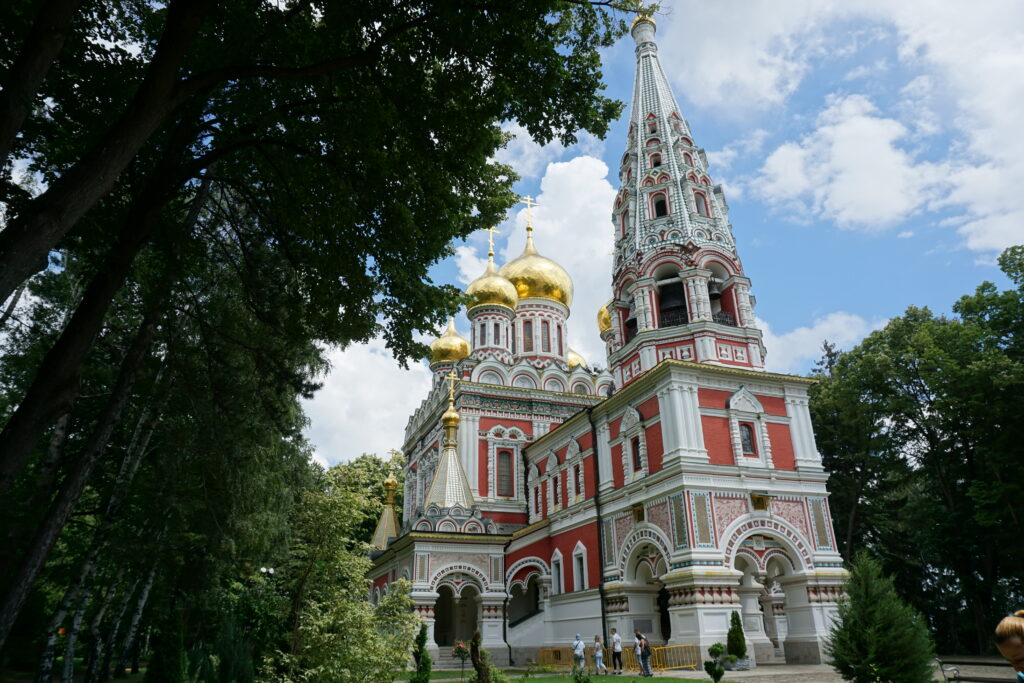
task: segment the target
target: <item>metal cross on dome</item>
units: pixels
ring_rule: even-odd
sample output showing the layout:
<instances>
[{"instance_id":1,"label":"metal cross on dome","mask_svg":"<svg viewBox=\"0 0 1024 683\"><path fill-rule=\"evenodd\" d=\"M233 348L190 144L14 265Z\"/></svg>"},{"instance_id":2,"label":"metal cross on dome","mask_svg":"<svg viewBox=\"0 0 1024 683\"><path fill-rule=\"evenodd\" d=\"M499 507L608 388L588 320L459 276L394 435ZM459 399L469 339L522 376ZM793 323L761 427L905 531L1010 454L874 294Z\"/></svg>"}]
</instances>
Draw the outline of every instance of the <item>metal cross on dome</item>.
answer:
<instances>
[{"instance_id":1,"label":"metal cross on dome","mask_svg":"<svg viewBox=\"0 0 1024 683\"><path fill-rule=\"evenodd\" d=\"M499 232L496 226L491 227L483 229L488 232L489 248L489 256L494 256L494 234Z\"/></svg>"},{"instance_id":2,"label":"metal cross on dome","mask_svg":"<svg viewBox=\"0 0 1024 683\"><path fill-rule=\"evenodd\" d=\"M455 384L458 380L457 376L452 369L446 378L448 380L449 388L449 398L450 404L454 404L454 388Z\"/></svg>"},{"instance_id":3,"label":"metal cross on dome","mask_svg":"<svg viewBox=\"0 0 1024 683\"><path fill-rule=\"evenodd\" d=\"M532 208L540 205L531 196L526 196L521 199L519 203L522 203L526 205L527 219L527 228L532 230Z\"/></svg>"}]
</instances>

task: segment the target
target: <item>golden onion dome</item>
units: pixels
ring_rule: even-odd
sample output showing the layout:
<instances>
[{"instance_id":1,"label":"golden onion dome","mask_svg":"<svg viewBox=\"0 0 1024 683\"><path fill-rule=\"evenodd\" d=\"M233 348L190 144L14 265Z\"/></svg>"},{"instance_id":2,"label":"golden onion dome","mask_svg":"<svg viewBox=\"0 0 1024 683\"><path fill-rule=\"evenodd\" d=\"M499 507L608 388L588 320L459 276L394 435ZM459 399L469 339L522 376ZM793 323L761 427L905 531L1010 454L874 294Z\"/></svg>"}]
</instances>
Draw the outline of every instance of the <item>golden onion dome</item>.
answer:
<instances>
[{"instance_id":1,"label":"golden onion dome","mask_svg":"<svg viewBox=\"0 0 1024 683\"><path fill-rule=\"evenodd\" d=\"M527 239L525 248L520 256L504 265L498 273L511 282L516 288L519 299L532 298L545 298L560 302L566 306L570 306L573 298L573 283L567 272L558 264L538 253L532 238L532 227L527 225Z\"/></svg>"},{"instance_id":2,"label":"golden onion dome","mask_svg":"<svg viewBox=\"0 0 1024 683\"><path fill-rule=\"evenodd\" d=\"M393 473L389 471L387 478L384 480L383 485L384 489L388 491L393 491L397 488L398 484L397 479L395 478Z\"/></svg>"},{"instance_id":3,"label":"golden onion dome","mask_svg":"<svg viewBox=\"0 0 1024 683\"><path fill-rule=\"evenodd\" d=\"M608 307L613 302L609 301L603 306L599 310L597 314L597 323L599 334L603 334L612 328L612 324L610 311Z\"/></svg>"},{"instance_id":4,"label":"golden onion dome","mask_svg":"<svg viewBox=\"0 0 1024 683\"><path fill-rule=\"evenodd\" d=\"M646 8L639 10L638 14L633 21L631 26L631 30L636 27L640 23L647 22L656 27L656 23L650 13L649 9Z\"/></svg>"},{"instance_id":5,"label":"golden onion dome","mask_svg":"<svg viewBox=\"0 0 1024 683\"><path fill-rule=\"evenodd\" d=\"M442 414L442 424L445 426L455 426L459 424L461 416L451 403L449 403L449 408Z\"/></svg>"},{"instance_id":6,"label":"golden onion dome","mask_svg":"<svg viewBox=\"0 0 1024 683\"><path fill-rule=\"evenodd\" d=\"M571 348L569 348L567 356L567 362L570 369L571 369L577 366L588 367L587 363L581 354Z\"/></svg>"},{"instance_id":7,"label":"golden onion dome","mask_svg":"<svg viewBox=\"0 0 1024 683\"><path fill-rule=\"evenodd\" d=\"M516 287L507 279L498 274L493 261L493 253L489 254L487 267L483 275L472 282L466 290L466 294L470 296L470 301L467 307L468 312L479 306L488 305L502 306L514 311L516 307L518 296Z\"/></svg>"},{"instance_id":8,"label":"golden onion dome","mask_svg":"<svg viewBox=\"0 0 1024 683\"><path fill-rule=\"evenodd\" d=\"M430 345L430 356L431 363L452 362L460 360L470 355L470 346L468 341L456 331L454 324L454 318L451 318L445 332Z\"/></svg>"}]
</instances>

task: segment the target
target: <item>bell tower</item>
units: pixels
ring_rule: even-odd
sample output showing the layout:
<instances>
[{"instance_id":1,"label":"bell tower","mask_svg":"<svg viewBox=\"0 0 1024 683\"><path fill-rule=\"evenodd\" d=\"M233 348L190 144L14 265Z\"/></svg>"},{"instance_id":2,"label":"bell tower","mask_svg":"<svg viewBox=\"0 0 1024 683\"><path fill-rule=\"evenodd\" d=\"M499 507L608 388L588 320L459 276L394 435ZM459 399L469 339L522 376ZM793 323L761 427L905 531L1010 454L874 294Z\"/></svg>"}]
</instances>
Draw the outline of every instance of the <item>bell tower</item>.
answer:
<instances>
[{"instance_id":1,"label":"bell tower","mask_svg":"<svg viewBox=\"0 0 1024 683\"><path fill-rule=\"evenodd\" d=\"M598 323L617 386L622 387L666 358L763 370L764 350L761 331L755 327L750 281L745 277L728 218L728 208L721 187L711 181L705 151L695 145L692 133L677 104L659 60L655 40L656 26L652 17L639 15L630 32L636 43L636 74L626 149L619 167L620 186L611 215L615 239L612 300L598 313Z\"/></svg>"}]
</instances>

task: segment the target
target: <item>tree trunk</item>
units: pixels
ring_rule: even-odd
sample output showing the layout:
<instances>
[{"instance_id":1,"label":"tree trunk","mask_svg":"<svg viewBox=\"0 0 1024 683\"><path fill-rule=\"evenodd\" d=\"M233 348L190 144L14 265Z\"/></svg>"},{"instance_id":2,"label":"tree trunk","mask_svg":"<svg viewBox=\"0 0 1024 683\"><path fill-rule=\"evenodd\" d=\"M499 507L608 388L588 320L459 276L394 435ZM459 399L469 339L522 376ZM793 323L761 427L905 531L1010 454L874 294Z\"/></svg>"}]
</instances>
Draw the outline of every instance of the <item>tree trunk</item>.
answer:
<instances>
[{"instance_id":1,"label":"tree trunk","mask_svg":"<svg viewBox=\"0 0 1024 683\"><path fill-rule=\"evenodd\" d=\"M90 681L95 681L101 683L109 680L113 650L125 613L138 585L139 580L136 580L131 589L125 593L116 617L111 626L110 632L107 637L103 640L103 648L102 665L98 672L98 676L89 678Z\"/></svg>"},{"instance_id":2,"label":"tree trunk","mask_svg":"<svg viewBox=\"0 0 1024 683\"><path fill-rule=\"evenodd\" d=\"M75 611L67 635L65 646L64 666L62 672L62 681L72 681L74 674L74 663L73 659L78 637L91 594L91 586L86 585L78 597ZM51 679L43 679L47 682Z\"/></svg>"},{"instance_id":3,"label":"tree trunk","mask_svg":"<svg viewBox=\"0 0 1024 683\"><path fill-rule=\"evenodd\" d=\"M84 613L84 605L87 599L87 586L95 569L95 556L89 554L79 573L79 577L75 583L67 588L51 620L47 635L36 678L37 683L51 683L58 632L65 620L68 612L75 603L80 601ZM73 626L68 635L68 641L77 636L77 626ZM77 610L74 618L80 626L81 618Z\"/></svg>"},{"instance_id":4,"label":"tree trunk","mask_svg":"<svg viewBox=\"0 0 1024 683\"><path fill-rule=\"evenodd\" d=\"M105 652L112 641L112 637L102 637L102 625L103 614L109 606L117 590L122 573L120 571L117 578L112 586L100 613L91 621L90 628L93 639L89 666L85 677L85 681L96 681L102 678L101 674L106 658ZM138 584L138 578L125 593L121 602L121 607L118 614L111 623L110 627L113 631L113 638L116 638L117 629L128 603Z\"/></svg>"},{"instance_id":5,"label":"tree trunk","mask_svg":"<svg viewBox=\"0 0 1024 683\"><path fill-rule=\"evenodd\" d=\"M173 96L178 83L178 73L182 60L194 41L214 0L170 0L164 30L146 74L135 95L119 119L114 122L101 139L42 193L31 201L0 233L0 301L5 301L16 287L34 273L46 267L48 254L75 225L82 215L111 190L120 174L181 101Z\"/></svg>"},{"instance_id":6,"label":"tree trunk","mask_svg":"<svg viewBox=\"0 0 1024 683\"><path fill-rule=\"evenodd\" d=\"M151 303L138 332L124 357L114 388L91 436L73 469L64 482L60 492L40 524L30 546L26 551L19 569L5 590L0 606L0 647L1 649L27 596L83 490L120 416L155 334L161 296Z\"/></svg>"},{"instance_id":7,"label":"tree trunk","mask_svg":"<svg viewBox=\"0 0 1024 683\"><path fill-rule=\"evenodd\" d=\"M73 16L81 0L48 0L40 4L38 13L27 37L10 69L8 78L0 92L0 166L5 165L17 135L31 107L32 102L52 64L61 50L71 27Z\"/></svg>"},{"instance_id":8,"label":"tree trunk","mask_svg":"<svg viewBox=\"0 0 1024 683\"><path fill-rule=\"evenodd\" d=\"M114 677L121 677L128 664L134 650L134 645L137 637L139 624L157 573L159 561L154 562L146 582L138 599L129 624L129 628L123 641L119 658L114 673Z\"/></svg>"},{"instance_id":9,"label":"tree trunk","mask_svg":"<svg viewBox=\"0 0 1024 683\"><path fill-rule=\"evenodd\" d=\"M27 281L19 285L10 299L2 314L0 314L0 330L4 327L7 322L12 316L23 294L27 287Z\"/></svg>"}]
</instances>

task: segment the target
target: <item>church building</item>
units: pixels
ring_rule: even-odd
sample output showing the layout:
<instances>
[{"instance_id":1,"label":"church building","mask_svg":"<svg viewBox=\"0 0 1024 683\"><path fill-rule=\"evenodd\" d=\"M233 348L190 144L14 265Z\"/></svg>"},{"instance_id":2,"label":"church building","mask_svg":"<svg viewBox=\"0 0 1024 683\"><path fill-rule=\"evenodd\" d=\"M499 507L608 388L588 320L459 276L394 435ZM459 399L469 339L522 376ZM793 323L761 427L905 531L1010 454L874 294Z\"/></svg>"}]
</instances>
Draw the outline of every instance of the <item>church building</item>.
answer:
<instances>
[{"instance_id":1,"label":"church building","mask_svg":"<svg viewBox=\"0 0 1024 683\"><path fill-rule=\"evenodd\" d=\"M567 345L573 282L564 268L542 254L542 234L535 243L531 218L523 254L498 268L491 247L485 272L468 287L469 340L457 333L453 323L430 347L435 386L408 422L403 448L407 458L402 511L395 510L389 480L389 502L374 541L371 599L378 599L396 579L409 580L416 611L424 620L435 658L479 628L494 662L524 664L540 647L569 645L577 632L589 641L614 627L627 639L638 628L656 645L694 644L702 650L725 639L732 612L739 612L752 656L759 662L817 663L823 661L823 646L845 576L833 531L826 483L808 412L808 379L764 371L765 350L721 187L711 180L704 151L696 145L659 62L654 19L640 16L631 27L637 62L630 123L611 220L615 243L610 301L597 312L597 326L607 350L607 370L597 371Z\"/></svg>"}]
</instances>

